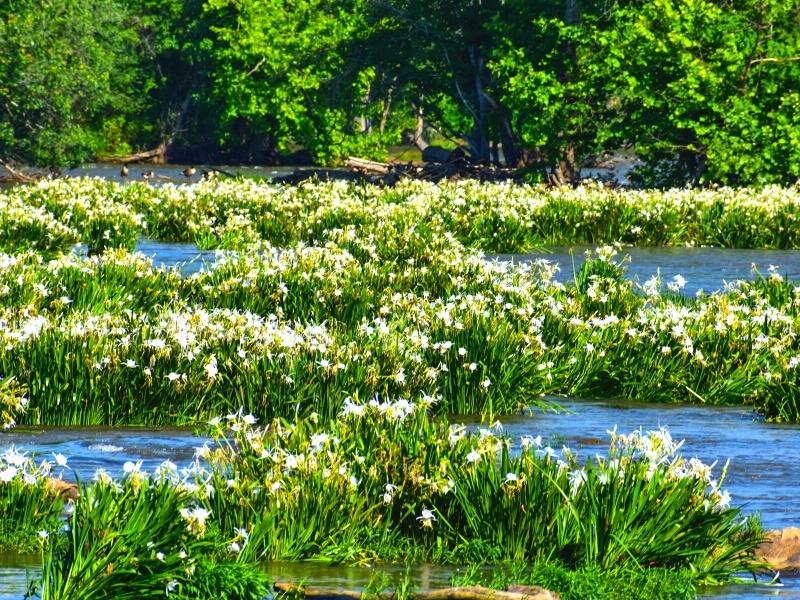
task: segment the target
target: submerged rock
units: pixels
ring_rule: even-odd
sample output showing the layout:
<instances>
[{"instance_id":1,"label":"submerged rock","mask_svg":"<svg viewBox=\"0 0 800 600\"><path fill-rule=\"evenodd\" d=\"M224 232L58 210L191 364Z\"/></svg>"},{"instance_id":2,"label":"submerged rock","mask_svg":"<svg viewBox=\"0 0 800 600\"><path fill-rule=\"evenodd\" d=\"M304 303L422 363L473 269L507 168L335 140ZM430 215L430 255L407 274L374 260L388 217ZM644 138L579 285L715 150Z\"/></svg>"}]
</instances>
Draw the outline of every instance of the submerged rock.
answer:
<instances>
[{"instance_id":1,"label":"submerged rock","mask_svg":"<svg viewBox=\"0 0 800 600\"><path fill-rule=\"evenodd\" d=\"M777 570L800 570L800 527L788 527L781 530L775 530L768 532L766 541L760 545L757 552L758 556L768 563L771 568Z\"/></svg>"}]
</instances>

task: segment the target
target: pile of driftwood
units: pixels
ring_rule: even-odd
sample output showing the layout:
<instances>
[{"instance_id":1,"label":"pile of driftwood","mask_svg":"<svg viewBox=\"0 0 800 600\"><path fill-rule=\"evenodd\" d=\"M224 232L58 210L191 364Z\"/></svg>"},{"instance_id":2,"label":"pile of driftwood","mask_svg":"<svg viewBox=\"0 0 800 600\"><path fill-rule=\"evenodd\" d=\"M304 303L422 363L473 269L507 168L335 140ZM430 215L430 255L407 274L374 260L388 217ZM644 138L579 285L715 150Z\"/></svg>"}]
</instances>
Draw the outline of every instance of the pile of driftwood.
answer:
<instances>
[{"instance_id":1,"label":"pile of driftwood","mask_svg":"<svg viewBox=\"0 0 800 600\"><path fill-rule=\"evenodd\" d=\"M481 181L497 181L517 178L515 169L500 167L496 165L476 163L469 160L463 153L453 152L446 161L439 162L411 163L384 163L352 157L348 158L345 165L352 170L366 175L379 177L384 184L391 185L402 179L417 179L435 182L446 179L475 179Z\"/></svg>"},{"instance_id":2,"label":"pile of driftwood","mask_svg":"<svg viewBox=\"0 0 800 600\"><path fill-rule=\"evenodd\" d=\"M415 592L409 596L414 600L559 600L559 595L538 586L513 585L508 587L505 591L477 586L465 586ZM366 599L389 600L396 600L396 595L392 592L383 592L375 594L367 594L352 590L314 587L282 582L278 582L273 587L278 594L317 599L334 600L362 600Z\"/></svg>"},{"instance_id":3,"label":"pile of driftwood","mask_svg":"<svg viewBox=\"0 0 800 600\"><path fill-rule=\"evenodd\" d=\"M0 183L31 183L47 175L48 174L43 173L27 174L12 167L1 159L0 160L0 166L5 170L5 174L0 169Z\"/></svg>"},{"instance_id":4,"label":"pile of driftwood","mask_svg":"<svg viewBox=\"0 0 800 600\"><path fill-rule=\"evenodd\" d=\"M345 161L343 169L332 169L310 168L298 169L290 174L277 177L272 180L277 183L296 184L309 179L336 180L353 181L391 186L404 179L412 179L436 182L447 179L473 179L481 181L493 181L514 180L519 177L514 169L503 168L495 165L475 163L469 160L462 153L452 152L448 160L440 162L410 163L395 162L387 163L369 160L351 156Z\"/></svg>"}]
</instances>

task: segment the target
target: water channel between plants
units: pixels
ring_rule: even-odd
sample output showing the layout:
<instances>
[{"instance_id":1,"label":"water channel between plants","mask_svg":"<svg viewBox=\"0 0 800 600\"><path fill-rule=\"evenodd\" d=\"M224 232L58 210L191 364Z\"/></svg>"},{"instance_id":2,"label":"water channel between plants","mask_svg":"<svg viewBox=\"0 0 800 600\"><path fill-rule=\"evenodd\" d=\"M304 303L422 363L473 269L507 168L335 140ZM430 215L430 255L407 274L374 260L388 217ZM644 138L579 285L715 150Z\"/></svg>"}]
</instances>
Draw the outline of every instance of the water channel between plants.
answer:
<instances>
[{"instance_id":1,"label":"water channel between plants","mask_svg":"<svg viewBox=\"0 0 800 600\"><path fill-rule=\"evenodd\" d=\"M582 458L605 452L610 428L624 433L637 429L650 430L667 425L675 439L685 439L684 456L696 456L707 462L718 460L717 473L726 460L731 460L726 483L735 504L748 512L759 512L766 529L800 525L800 425L767 424L742 407L718 407L691 405L664 405L603 402L588 400L558 399L566 411L509 416L502 419L507 435L538 435L555 447L565 445L578 450ZM204 440L186 429L21 428L0 434L0 451L11 444L43 458L59 452L69 457L69 469L64 472L64 478L88 480L99 467L119 476L125 462L141 460L148 471L167 458L180 465L187 463ZM631 249L624 250L632 256L628 275L643 282L659 269L665 282L679 273L688 281L684 293L691 294L701 288L708 292L721 288L724 280L750 278L753 263L764 273L773 263L788 277L800 275L800 253L787 251L696 249ZM307 580L319 585L357 589L366 585L374 571L365 567L330 567L306 563L294 564L280 563L266 567L276 579ZM213 253L202 253L192 244L156 244L143 239L138 249L154 258L156 264L179 266L186 275L213 261ZM0 555L0 600L21 599L36 572L36 558ZM800 599L800 578L784 578L784 587L729 586L708 592L710 597L740 599L770 596ZM571 256L568 248L553 248L546 254L496 257L518 261L544 258L561 264L560 280L571 280L574 256L576 268L583 260L582 247L576 247ZM410 577L420 589L449 585L454 568L419 566L410 570ZM405 568L393 567L388 570L396 575L405 574ZM478 425L474 417L463 417L464 423Z\"/></svg>"},{"instance_id":2,"label":"water channel between plants","mask_svg":"<svg viewBox=\"0 0 800 600\"><path fill-rule=\"evenodd\" d=\"M723 289L725 284L738 279L753 279L755 267L761 274L768 274L770 267L776 267L782 276L796 280L800 279L800 250L739 249L674 247L670 248L626 247L619 250L619 256L629 255L631 260L627 267L627 277L642 284L657 273L665 284L679 274L687 281L681 293L694 296L699 290L709 293ZM214 262L215 251L200 250L192 243L163 243L141 238L136 250L153 258L156 265L170 267L178 267L184 275L189 275ZM596 248L588 245L547 247L536 253L508 255L487 255L487 259L522 263L541 259L557 264L561 267L555 279L564 282L573 281L574 273L585 261L584 251Z\"/></svg>"}]
</instances>

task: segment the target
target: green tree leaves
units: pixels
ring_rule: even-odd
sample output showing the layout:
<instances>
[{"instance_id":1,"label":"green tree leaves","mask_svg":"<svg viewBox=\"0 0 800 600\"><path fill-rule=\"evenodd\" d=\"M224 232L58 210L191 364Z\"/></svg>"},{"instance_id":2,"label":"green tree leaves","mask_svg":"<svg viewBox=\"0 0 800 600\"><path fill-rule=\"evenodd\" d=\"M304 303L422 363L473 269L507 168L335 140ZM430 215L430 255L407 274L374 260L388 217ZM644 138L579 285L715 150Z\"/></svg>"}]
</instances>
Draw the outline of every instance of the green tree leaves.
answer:
<instances>
[{"instance_id":1,"label":"green tree leaves","mask_svg":"<svg viewBox=\"0 0 800 600\"><path fill-rule=\"evenodd\" d=\"M128 27L127 16L123 6L115 0L10 0L0 14L0 152L39 164L61 164L81 161L119 142L115 120L137 107L128 91L134 63L130 54L135 39Z\"/></svg>"},{"instance_id":2,"label":"green tree leaves","mask_svg":"<svg viewBox=\"0 0 800 600\"><path fill-rule=\"evenodd\" d=\"M554 181L576 182L581 165L597 154L629 146L647 163L638 180L649 185L718 182L735 184L795 181L800 175L800 3L796 0L563 0L556 2L512 0L436 0L424 3L399 0L134 0L125 4L118 0L9 0L0 11L0 155L41 164L72 163L97 155L160 147L171 160L270 162L301 147L320 163L332 163L351 153L379 158L389 144L400 143L403 130L425 127L467 148L474 159L549 170Z\"/></svg>"}]
</instances>

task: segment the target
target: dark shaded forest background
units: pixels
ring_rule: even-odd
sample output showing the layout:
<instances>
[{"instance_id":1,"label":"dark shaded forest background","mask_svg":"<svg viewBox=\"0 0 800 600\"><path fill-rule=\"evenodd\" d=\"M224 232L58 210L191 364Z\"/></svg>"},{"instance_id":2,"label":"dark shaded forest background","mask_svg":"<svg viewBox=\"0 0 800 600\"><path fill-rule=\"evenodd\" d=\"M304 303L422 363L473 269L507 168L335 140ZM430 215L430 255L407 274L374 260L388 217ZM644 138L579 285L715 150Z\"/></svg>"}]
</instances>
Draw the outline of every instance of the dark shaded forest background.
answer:
<instances>
[{"instance_id":1,"label":"dark shaded forest background","mask_svg":"<svg viewBox=\"0 0 800 600\"><path fill-rule=\"evenodd\" d=\"M305 158L320 164L334 164L349 154L381 159L397 144L463 146L473 159L526 169L532 178L548 173L563 182L575 182L580 165L606 152L624 149L645 161L638 180L647 185L719 182L733 184L794 183L800 175L800 0L574 0L543 2L528 0L69 0L5 0L0 7L0 158L34 165L73 165L95 158L119 157L145 151L156 159L200 163L274 163Z\"/></svg>"}]
</instances>

